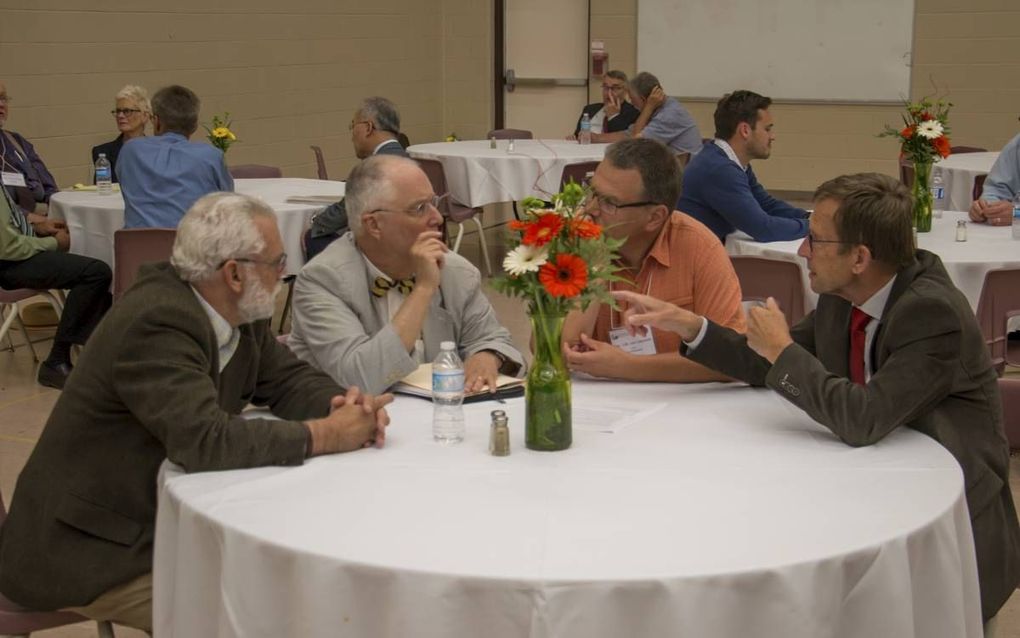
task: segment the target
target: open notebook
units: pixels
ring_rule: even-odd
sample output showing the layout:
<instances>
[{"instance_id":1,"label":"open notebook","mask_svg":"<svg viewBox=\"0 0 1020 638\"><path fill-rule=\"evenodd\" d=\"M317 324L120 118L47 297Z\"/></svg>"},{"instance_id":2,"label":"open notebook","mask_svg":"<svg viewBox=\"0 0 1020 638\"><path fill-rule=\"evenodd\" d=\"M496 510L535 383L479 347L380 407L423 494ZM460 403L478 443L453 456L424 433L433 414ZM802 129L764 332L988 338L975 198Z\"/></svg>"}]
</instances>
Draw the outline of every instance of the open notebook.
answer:
<instances>
[{"instance_id":1,"label":"open notebook","mask_svg":"<svg viewBox=\"0 0 1020 638\"><path fill-rule=\"evenodd\" d=\"M432 364L426 363L421 365L394 386L391 391L403 394L415 396L431 400ZM494 396L488 389L477 392L465 394L464 403L493 399L502 399L523 396L524 392L524 380L500 374L497 381L498 389Z\"/></svg>"}]
</instances>

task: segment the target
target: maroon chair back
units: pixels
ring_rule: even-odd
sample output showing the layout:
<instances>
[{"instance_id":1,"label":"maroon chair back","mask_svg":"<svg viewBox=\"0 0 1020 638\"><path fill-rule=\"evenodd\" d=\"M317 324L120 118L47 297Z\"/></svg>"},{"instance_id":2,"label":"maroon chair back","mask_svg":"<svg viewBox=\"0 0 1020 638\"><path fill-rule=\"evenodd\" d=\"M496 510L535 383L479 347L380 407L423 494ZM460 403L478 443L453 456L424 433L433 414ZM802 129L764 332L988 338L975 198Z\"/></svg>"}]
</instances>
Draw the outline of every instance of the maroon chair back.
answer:
<instances>
[{"instance_id":1,"label":"maroon chair back","mask_svg":"<svg viewBox=\"0 0 1020 638\"><path fill-rule=\"evenodd\" d=\"M114 264L113 293L114 299L118 299L135 281L139 268L142 264L169 260L172 248L176 235L176 229L158 228L117 229L114 234Z\"/></svg>"},{"instance_id":2,"label":"maroon chair back","mask_svg":"<svg viewBox=\"0 0 1020 638\"><path fill-rule=\"evenodd\" d=\"M951 154L960 154L982 152L987 152L986 148L971 146L964 146L951 146L950 150Z\"/></svg>"},{"instance_id":3,"label":"maroon chair back","mask_svg":"<svg viewBox=\"0 0 1020 638\"><path fill-rule=\"evenodd\" d=\"M325 162L321 147L314 145L310 146L310 148L313 152L315 156L317 168L318 178L324 180L329 179L328 176Z\"/></svg>"},{"instance_id":4,"label":"maroon chair back","mask_svg":"<svg viewBox=\"0 0 1020 638\"><path fill-rule=\"evenodd\" d=\"M999 378L998 380L1003 412L1003 424L1007 440L1011 451L1020 449L1020 378Z\"/></svg>"},{"instance_id":5,"label":"maroon chair back","mask_svg":"<svg viewBox=\"0 0 1020 638\"><path fill-rule=\"evenodd\" d=\"M911 188L914 180L914 170L913 163L909 160L900 158L899 162L900 180L907 188Z\"/></svg>"},{"instance_id":6,"label":"maroon chair back","mask_svg":"<svg viewBox=\"0 0 1020 638\"><path fill-rule=\"evenodd\" d=\"M976 313L978 322L989 349L993 364L998 374L1002 376L1006 363L1015 364L1020 363L1008 360L1007 323L1011 317L1020 315L1020 268L990 270L986 274Z\"/></svg>"},{"instance_id":7,"label":"maroon chair back","mask_svg":"<svg viewBox=\"0 0 1020 638\"><path fill-rule=\"evenodd\" d=\"M491 129L487 135L487 139L491 138L502 139L512 139L516 140L527 139L533 139L533 135L532 131L520 129L504 128L502 129Z\"/></svg>"},{"instance_id":8,"label":"maroon chair back","mask_svg":"<svg viewBox=\"0 0 1020 638\"><path fill-rule=\"evenodd\" d=\"M564 166L560 184L560 190L572 180L576 183L582 186L587 186L592 175L600 162L596 161L588 161L584 162L575 162Z\"/></svg>"},{"instance_id":9,"label":"maroon chair back","mask_svg":"<svg viewBox=\"0 0 1020 638\"><path fill-rule=\"evenodd\" d=\"M461 223L481 212L481 208L471 208L452 200L450 196L443 166L439 160L429 159L416 159L415 160L428 177L435 193L440 196L444 196L440 209L444 217L457 223Z\"/></svg>"},{"instance_id":10,"label":"maroon chair back","mask_svg":"<svg viewBox=\"0 0 1020 638\"><path fill-rule=\"evenodd\" d=\"M228 171L234 179L280 178L283 176L282 170L278 167L254 164L246 164L228 167Z\"/></svg>"},{"instance_id":11,"label":"maroon chair back","mask_svg":"<svg viewBox=\"0 0 1020 638\"><path fill-rule=\"evenodd\" d=\"M987 177L986 173L975 177L973 190L972 195L972 200L976 200L980 199L983 191L983 186Z\"/></svg>"},{"instance_id":12,"label":"maroon chair back","mask_svg":"<svg viewBox=\"0 0 1020 638\"><path fill-rule=\"evenodd\" d=\"M770 296L774 298L784 313L790 326L795 325L805 314L805 292L799 263L746 256L731 256L731 261L740 283L743 300L764 301Z\"/></svg>"}]
</instances>

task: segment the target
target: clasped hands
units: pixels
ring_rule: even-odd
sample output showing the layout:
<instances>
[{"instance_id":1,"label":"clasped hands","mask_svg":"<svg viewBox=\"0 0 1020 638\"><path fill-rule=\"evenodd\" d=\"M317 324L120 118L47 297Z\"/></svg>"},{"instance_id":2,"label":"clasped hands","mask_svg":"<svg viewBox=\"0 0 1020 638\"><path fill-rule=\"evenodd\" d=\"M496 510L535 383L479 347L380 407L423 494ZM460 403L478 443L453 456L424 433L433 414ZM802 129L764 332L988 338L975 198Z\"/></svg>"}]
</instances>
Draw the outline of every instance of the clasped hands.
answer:
<instances>
[{"instance_id":1,"label":"clasped hands","mask_svg":"<svg viewBox=\"0 0 1020 638\"><path fill-rule=\"evenodd\" d=\"M1008 225L1012 224L1013 204L1008 201L990 201L978 199L973 201L969 210L969 217L973 222L982 223L987 223L990 225Z\"/></svg>"},{"instance_id":2,"label":"clasped hands","mask_svg":"<svg viewBox=\"0 0 1020 638\"><path fill-rule=\"evenodd\" d=\"M382 447L385 441L385 430L391 421L384 407L393 401L393 394L378 395L362 394L357 387L352 387L343 395L337 395L331 399L329 416L306 422L312 439L311 456L350 451L371 446Z\"/></svg>"},{"instance_id":3,"label":"clasped hands","mask_svg":"<svg viewBox=\"0 0 1020 638\"><path fill-rule=\"evenodd\" d=\"M611 293L617 301L627 304L623 312L623 324L632 335L643 335L649 326L678 333L685 342L693 341L700 332L704 319L700 316L664 301L629 291L615 291ZM774 362L786 347L793 343L785 316L774 299L770 296L764 305L751 308L748 314L747 344L750 348L770 362Z\"/></svg>"},{"instance_id":4,"label":"clasped hands","mask_svg":"<svg viewBox=\"0 0 1020 638\"><path fill-rule=\"evenodd\" d=\"M33 213L29 213L27 217L29 222L32 226L34 233L40 237L55 237L57 241L59 250L67 252L69 245L69 233L65 222L51 219L45 216Z\"/></svg>"}]
</instances>

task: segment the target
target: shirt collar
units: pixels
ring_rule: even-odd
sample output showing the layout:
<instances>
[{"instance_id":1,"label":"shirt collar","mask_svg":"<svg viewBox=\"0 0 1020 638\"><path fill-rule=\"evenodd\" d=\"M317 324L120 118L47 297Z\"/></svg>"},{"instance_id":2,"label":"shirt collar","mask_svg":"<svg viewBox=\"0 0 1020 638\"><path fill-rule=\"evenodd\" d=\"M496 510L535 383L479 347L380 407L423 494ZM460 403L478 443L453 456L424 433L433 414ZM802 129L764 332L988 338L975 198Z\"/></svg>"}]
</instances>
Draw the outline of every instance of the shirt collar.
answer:
<instances>
[{"instance_id":1,"label":"shirt collar","mask_svg":"<svg viewBox=\"0 0 1020 638\"><path fill-rule=\"evenodd\" d=\"M725 153L728 158L739 166L741 170L746 171L748 167L743 165L740 161L732 147L726 141L718 138L713 141Z\"/></svg>"},{"instance_id":2,"label":"shirt collar","mask_svg":"<svg viewBox=\"0 0 1020 638\"><path fill-rule=\"evenodd\" d=\"M220 372L224 369L236 350L239 338L239 330L231 325L214 307L209 304L195 288L190 287L210 321L216 337L219 354L219 360Z\"/></svg>"},{"instance_id":3,"label":"shirt collar","mask_svg":"<svg viewBox=\"0 0 1020 638\"><path fill-rule=\"evenodd\" d=\"M375 147L373 151L373 155L378 154L379 150L384 146L394 143L399 144L399 141L395 139L391 139L384 141Z\"/></svg>"},{"instance_id":4,"label":"shirt collar","mask_svg":"<svg viewBox=\"0 0 1020 638\"><path fill-rule=\"evenodd\" d=\"M885 285L876 292L867 300L858 306L859 309L869 316L876 320L880 320L896 279L894 275Z\"/></svg>"}]
</instances>

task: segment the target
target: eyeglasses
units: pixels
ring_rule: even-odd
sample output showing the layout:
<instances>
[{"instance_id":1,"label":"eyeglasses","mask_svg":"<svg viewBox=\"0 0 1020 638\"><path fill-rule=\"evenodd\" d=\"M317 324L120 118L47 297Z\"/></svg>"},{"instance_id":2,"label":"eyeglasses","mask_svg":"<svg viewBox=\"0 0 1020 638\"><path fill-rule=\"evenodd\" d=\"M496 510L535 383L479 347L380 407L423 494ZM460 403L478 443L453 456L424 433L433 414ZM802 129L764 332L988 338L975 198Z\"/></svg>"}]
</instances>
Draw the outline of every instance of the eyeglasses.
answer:
<instances>
[{"instance_id":1,"label":"eyeglasses","mask_svg":"<svg viewBox=\"0 0 1020 638\"><path fill-rule=\"evenodd\" d=\"M257 264L269 266L276 269L281 274L286 268L287 255L284 251L278 258L271 260L262 260L251 258L233 258L225 260L218 265L217 269L223 268L227 262L232 260L237 262Z\"/></svg>"},{"instance_id":2,"label":"eyeglasses","mask_svg":"<svg viewBox=\"0 0 1020 638\"><path fill-rule=\"evenodd\" d=\"M657 204L657 202L649 201L644 201L622 204L615 203L604 196L592 190L582 204L585 208L589 207L595 202L601 215L613 215L621 209L648 206Z\"/></svg>"},{"instance_id":3,"label":"eyeglasses","mask_svg":"<svg viewBox=\"0 0 1020 638\"><path fill-rule=\"evenodd\" d=\"M7 104L8 104L12 102L12 98L10 96L6 95L0 95L0 103Z\"/></svg>"},{"instance_id":4,"label":"eyeglasses","mask_svg":"<svg viewBox=\"0 0 1020 638\"><path fill-rule=\"evenodd\" d=\"M372 124L372 122L370 121L352 121L349 125L349 131L353 131L354 127L360 124Z\"/></svg>"},{"instance_id":5,"label":"eyeglasses","mask_svg":"<svg viewBox=\"0 0 1020 638\"><path fill-rule=\"evenodd\" d=\"M623 84L619 85L615 85L603 84L602 83L601 88L605 90L617 91L624 90L627 86Z\"/></svg>"},{"instance_id":6,"label":"eyeglasses","mask_svg":"<svg viewBox=\"0 0 1020 638\"><path fill-rule=\"evenodd\" d=\"M418 218L422 217L428 213L430 206L438 210L447 196L447 193L441 196L434 194L431 198L409 208L405 209L389 209L381 208L373 210L371 213L380 212L404 213L413 217Z\"/></svg>"},{"instance_id":7,"label":"eyeglasses","mask_svg":"<svg viewBox=\"0 0 1020 638\"><path fill-rule=\"evenodd\" d=\"M813 252L815 244L825 244L829 243L840 244L846 244L851 242L847 242L839 240L829 240L815 239L811 233L806 234L806 239L808 246L809 250Z\"/></svg>"},{"instance_id":8,"label":"eyeglasses","mask_svg":"<svg viewBox=\"0 0 1020 638\"><path fill-rule=\"evenodd\" d=\"M118 108L110 111L111 114L117 116L121 115L128 116L132 114L139 113L143 112L139 109Z\"/></svg>"}]
</instances>

